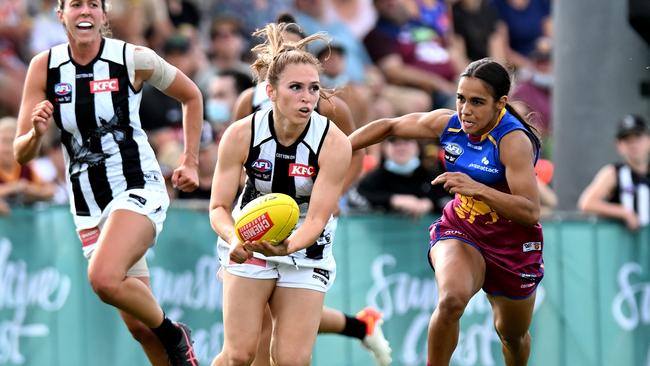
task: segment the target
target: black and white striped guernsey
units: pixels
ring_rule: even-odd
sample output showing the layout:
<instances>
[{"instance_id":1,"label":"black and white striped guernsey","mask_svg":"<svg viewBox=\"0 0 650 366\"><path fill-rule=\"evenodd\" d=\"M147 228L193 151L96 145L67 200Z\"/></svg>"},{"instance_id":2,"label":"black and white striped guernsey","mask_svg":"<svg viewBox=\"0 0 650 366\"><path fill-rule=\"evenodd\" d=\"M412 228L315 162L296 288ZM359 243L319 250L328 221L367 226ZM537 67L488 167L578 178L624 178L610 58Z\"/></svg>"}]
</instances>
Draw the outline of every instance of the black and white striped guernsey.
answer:
<instances>
[{"instance_id":1,"label":"black and white striped guernsey","mask_svg":"<svg viewBox=\"0 0 650 366\"><path fill-rule=\"evenodd\" d=\"M46 88L47 99L54 105L54 121L61 131L61 136L71 189L71 211L78 216L98 216L116 195L128 189L143 188L150 184L158 186L163 182L159 166L139 119L139 110L142 93L133 87L135 71L133 57L135 46L118 40L103 38L98 56L87 65L79 65L71 59L68 44L61 44L50 49L49 55Z\"/></svg>"},{"instance_id":2,"label":"black and white striped guernsey","mask_svg":"<svg viewBox=\"0 0 650 366\"><path fill-rule=\"evenodd\" d=\"M298 226L304 221L308 208L313 186L319 171L318 161L322 146L331 122L325 117L313 111L308 123L303 132L291 146L283 146L278 142L273 126L273 109L266 109L255 113L252 118L252 135L250 143L248 157L244 165L247 176L246 184L233 213L234 218L244 205L254 199L264 194L271 193L284 193L294 198L300 206L300 218ZM274 257L265 259L283 262L292 263L292 260L322 260L333 263L331 248L336 222L330 217L330 221L317 241L312 246L292 254L291 258L283 257ZM305 266L305 261L297 263Z\"/></svg>"},{"instance_id":3,"label":"black and white striped guernsey","mask_svg":"<svg viewBox=\"0 0 650 366\"><path fill-rule=\"evenodd\" d=\"M619 163L615 165L617 177L617 184L616 189L610 202L619 203L629 210L636 212L639 218L641 226L650 225L650 172L644 176L635 173L628 165Z\"/></svg>"}]
</instances>

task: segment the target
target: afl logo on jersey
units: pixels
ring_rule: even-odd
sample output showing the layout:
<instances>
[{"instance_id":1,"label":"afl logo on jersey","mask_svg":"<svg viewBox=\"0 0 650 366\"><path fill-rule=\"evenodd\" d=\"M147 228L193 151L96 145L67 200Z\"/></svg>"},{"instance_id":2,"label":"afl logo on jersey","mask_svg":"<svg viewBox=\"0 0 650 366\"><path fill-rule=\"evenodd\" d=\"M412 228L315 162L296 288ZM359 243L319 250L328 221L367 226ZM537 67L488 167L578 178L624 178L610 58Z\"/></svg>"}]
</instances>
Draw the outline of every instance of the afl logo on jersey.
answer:
<instances>
[{"instance_id":1,"label":"afl logo on jersey","mask_svg":"<svg viewBox=\"0 0 650 366\"><path fill-rule=\"evenodd\" d=\"M251 167L257 171L261 173L269 172L272 168L272 163L268 160L262 159L258 159L252 163Z\"/></svg>"},{"instance_id":2,"label":"afl logo on jersey","mask_svg":"<svg viewBox=\"0 0 650 366\"><path fill-rule=\"evenodd\" d=\"M448 144L444 146L444 150L445 158L446 161L452 164L455 164L456 160L462 155L464 151L462 147L459 145L455 143L448 143Z\"/></svg>"},{"instance_id":3,"label":"afl logo on jersey","mask_svg":"<svg viewBox=\"0 0 650 366\"><path fill-rule=\"evenodd\" d=\"M56 103L70 103L72 99L71 97L72 89L72 85L69 83L58 83L54 85L54 94L55 92L54 101Z\"/></svg>"}]
</instances>

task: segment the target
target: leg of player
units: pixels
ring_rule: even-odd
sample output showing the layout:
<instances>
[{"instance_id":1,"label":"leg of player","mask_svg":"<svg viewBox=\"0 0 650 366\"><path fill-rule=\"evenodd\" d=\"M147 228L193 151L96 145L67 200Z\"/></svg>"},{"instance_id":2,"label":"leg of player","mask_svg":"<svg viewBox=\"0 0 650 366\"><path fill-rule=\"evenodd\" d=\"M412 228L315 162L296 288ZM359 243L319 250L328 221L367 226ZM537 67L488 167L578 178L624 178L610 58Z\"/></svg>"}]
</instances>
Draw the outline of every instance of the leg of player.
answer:
<instances>
[{"instance_id":1,"label":"leg of player","mask_svg":"<svg viewBox=\"0 0 650 366\"><path fill-rule=\"evenodd\" d=\"M173 366L194 366L198 365L194 355L188 329L184 324L173 323L167 318L147 285L136 278L126 276L127 271L142 257L154 239L155 232L151 220L147 217L129 210L119 209L111 213L99 237L97 247L90 260L88 271L90 285L101 300L129 314L151 328L164 345Z\"/></svg>"},{"instance_id":2,"label":"leg of player","mask_svg":"<svg viewBox=\"0 0 650 366\"><path fill-rule=\"evenodd\" d=\"M429 255L435 270L435 277L438 288L439 296L438 303L431 317L428 334L428 361L431 366L449 365L452 354L458 342L460 319L469 300L481 289L485 274L485 262L479 251L470 245L454 238L437 242L431 249Z\"/></svg>"},{"instance_id":3,"label":"leg of player","mask_svg":"<svg viewBox=\"0 0 650 366\"><path fill-rule=\"evenodd\" d=\"M270 345L272 334L272 320L270 311L269 306L265 307L263 322L258 343L258 347L256 352L255 359L251 366L271 366L270 351Z\"/></svg>"},{"instance_id":4,"label":"leg of player","mask_svg":"<svg viewBox=\"0 0 650 366\"><path fill-rule=\"evenodd\" d=\"M306 366L311 364L311 357L318 329L325 293L308 289L277 287L273 293L269 303L273 320L273 334L271 344L271 350L272 364L286 366Z\"/></svg>"},{"instance_id":5,"label":"leg of player","mask_svg":"<svg viewBox=\"0 0 650 366\"><path fill-rule=\"evenodd\" d=\"M256 353L265 310L268 301L275 288L275 280L253 279L237 276L223 270L223 301L224 342L222 352L212 361L212 366L233 365L231 366L251 365L255 357Z\"/></svg>"},{"instance_id":6,"label":"leg of player","mask_svg":"<svg viewBox=\"0 0 650 366\"><path fill-rule=\"evenodd\" d=\"M169 366L169 360L166 352L161 342L151 329L143 323L127 313L120 310L119 312L128 329L134 338L136 340L140 343L152 366ZM149 277L134 277L145 283L149 288L150 284Z\"/></svg>"},{"instance_id":7,"label":"leg of player","mask_svg":"<svg viewBox=\"0 0 650 366\"><path fill-rule=\"evenodd\" d=\"M524 299L515 300L500 296L487 296L490 302L494 313L494 325L502 343L502 348L506 366L513 366L526 365L528 360L531 348L531 338L528 331L532 318L536 292Z\"/></svg>"},{"instance_id":8,"label":"leg of player","mask_svg":"<svg viewBox=\"0 0 650 366\"><path fill-rule=\"evenodd\" d=\"M379 366L387 366L392 362L390 345L384 336L381 327L383 321L381 313L373 308L367 307L358 312L356 316L350 316L338 310L327 307L323 307L319 329L319 333L333 333L359 339L362 343L372 354Z\"/></svg>"}]
</instances>

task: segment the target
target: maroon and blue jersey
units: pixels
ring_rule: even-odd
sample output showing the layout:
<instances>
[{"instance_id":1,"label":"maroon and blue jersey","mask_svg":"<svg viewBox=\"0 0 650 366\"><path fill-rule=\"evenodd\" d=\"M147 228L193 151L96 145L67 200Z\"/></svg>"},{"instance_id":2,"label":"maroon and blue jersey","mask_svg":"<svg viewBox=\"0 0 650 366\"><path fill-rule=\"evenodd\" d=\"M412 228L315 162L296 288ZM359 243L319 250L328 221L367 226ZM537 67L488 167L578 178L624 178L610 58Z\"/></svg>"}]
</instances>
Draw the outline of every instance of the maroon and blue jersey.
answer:
<instances>
[{"instance_id":1,"label":"maroon and blue jersey","mask_svg":"<svg viewBox=\"0 0 650 366\"><path fill-rule=\"evenodd\" d=\"M486 274L483 288L487 293L515 298L526 297L532 293L543 276L543 262L542 255L543 239L541 225L527 226L519 224L500 215L486 203L471 196L456 194L455 198L445 206L442 217L430 227L431 246L439 240L455 238L476 247L482 254L486 262ZM479 137L469 135L463 131L457 114L452 115L440 139L445 155L445 163L448 171L465 173L474 180L506 193L510 193L506 179L506 168L500 160L499 144L504 135L520 129L529 136L534 147L534 154L531 158L531 164L535 165L539 152L539 144L537 138L515 117L504 109L501 113L495 127L487 133Z\"/></svg>"}]
</instances>

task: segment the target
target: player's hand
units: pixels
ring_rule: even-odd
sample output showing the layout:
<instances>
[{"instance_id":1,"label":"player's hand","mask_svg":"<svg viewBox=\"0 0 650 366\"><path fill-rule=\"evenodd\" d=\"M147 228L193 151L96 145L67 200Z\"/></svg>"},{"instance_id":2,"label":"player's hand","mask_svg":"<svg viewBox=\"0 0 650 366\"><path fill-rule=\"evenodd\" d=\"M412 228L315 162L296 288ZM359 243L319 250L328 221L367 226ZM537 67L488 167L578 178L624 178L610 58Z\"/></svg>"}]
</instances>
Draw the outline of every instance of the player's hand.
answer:
<instances>
[{"instance_id":1,"label":"player's hand","mask_svg":"<svg viewBox=\"0 0 650 366\"><path fill-rule=\"evenodd\" d=\"M45 134L51 122L52 118L53 110L53 106L50 101L44 100L35 105L32 111L31 121L36 137L40 138Z\"/></svg>"},{"instance_id":2,"label":"player's hand","mask_svg":"<svg viewBox=\"0 0 650 366\"><path fill-rule=\"evenodd\" d=\"M172 181L173 187L180 190L184 192L191 192L198 188L199 181L198 174L198 162L194 162L184 157L179 167L174 170L172 177Z\"/></svg>"},{"instance_id":3,"label":"player's hand","mask_svg":"<svg viewBox=\"0 0 650 366\"><path fill-rule=\"evenodd\" d=\"M435 178L431 183L432 185L443 184L444 189L453 194L460 194L466 196L474 196L485 186L482 184L477 182L464 173L456 172L445 172Z\"/></svg>"},{"instance_id":4,"label":"player's hand","mask_svg":"<svg viewBox=\"0 0 650 366\"><path fill-rule=\"evenodd\" d=\"M238 263L243 263L249 259L253 258L253 252L248 250L243 246L245 245L238 240L236 242L231 244L230 247L229 256L232 261Z\"/></svg>"},{"instance_id":5,"label":"player's hand","mask_svg":"<svg viewBox=\"0 0 650 366\"><path fill-rule=\"evenodd\" d=\"M264 255L268 257L273 256L283 256L289 254L288 249L288 243L285 239L285 241L275 244L268 241L252 241L244 243L244 247L248 250L253 252L257 252Z\"/></svg>"}]
</instances>

